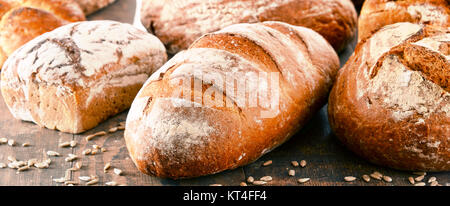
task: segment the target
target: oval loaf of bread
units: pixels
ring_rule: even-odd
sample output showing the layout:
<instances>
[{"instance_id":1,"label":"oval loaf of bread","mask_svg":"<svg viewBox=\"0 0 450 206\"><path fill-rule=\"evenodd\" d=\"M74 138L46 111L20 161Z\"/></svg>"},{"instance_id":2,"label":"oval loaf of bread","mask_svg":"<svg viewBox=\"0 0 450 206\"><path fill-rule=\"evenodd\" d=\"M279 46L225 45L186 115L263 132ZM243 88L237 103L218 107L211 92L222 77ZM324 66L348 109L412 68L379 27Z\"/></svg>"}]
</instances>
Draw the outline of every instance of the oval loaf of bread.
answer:
<instances>
[{"instance_id":1,"label":"oval loaf of bread","mask_svg":"<svg viewBox=\"0 0 450 206\"><path fill-rule=\"evenodd\" d=\"M179 51L187 48L198 38L204 34L217 31L229 25L240 23L253 23L267 21L279 21L295 25L309 28L324 36L335 49L339 51L346 47L348 42L353 39L356 32L357 22L357 15L354 6L350 0L235 0L217 1L195 0L186 1L172 0L143 0L141 12L143 25L150 31L160 38L163 43L167 46L168 52L174 54Z\"/></svg>"},{"instance_id":2,"label":"oval loaf of bread","mask_svg":"<svg viewBox=\"0 0 450 206\"><path fill-rule=\"evenodd\" d=\"M446 27L450 26L450 0L404 0L400 1L388 0L366 0L360 14L360 17L358 21L358 37L359 41L370 37L374 33L386 25L388 25L400 22L408 22Z\"/></svg>"},{"instance_id":3,"label":"oval loaf of bread","mask_svg":"<svg viewBox=\"0 0 450 206\"><path fill-rule=\"evenodd\" d=\"M345 145L358 154L374 163L404 170L421 171L450 171L450 31L448 27L440 27L426 26L408 23L398 23L384 27L365 42L358 45L353 55L341 70L329 98L329 122L336 135Z\"/></svg>"},{"instance_id":4,"label":"oval loaf of bread","mask_svg":"<svg viewBox=\"0 0 450 206\"><path fill-rule=\"evenodd\" d=\"M306 123L309 118L325 104L329 91L339 67L339 59L332 47L322 36L312 30L302 27L298 27L279 22L264 22L264 23L232 25L217 32L206 35L196 41L188 50L179 53L149 78L133 102L127 118L125 140L132 159L141 172L161 177L186 178L211 174L238 167L250 163L284 142ZM250 104L252 97L258 96L258 104Z\"/></svg>"},{"instance_id":5,"label":"oval loaf of bread","mask_svg":"<svg viewBox=\"0 0 450 206\"><path fill-rule=\"evenodd\" d=\"M91 21L68 24L38 37L15 51L5 63L1 75L1 90L6 103L14 117L22 120L31 121L41 126L66 132L79 133L92 128L102 121L128 108L137 93L150 74L163 65L167 58L164 46L155 36L139 30L130 25L111 21Z\"/></svg>"}]
</instances>

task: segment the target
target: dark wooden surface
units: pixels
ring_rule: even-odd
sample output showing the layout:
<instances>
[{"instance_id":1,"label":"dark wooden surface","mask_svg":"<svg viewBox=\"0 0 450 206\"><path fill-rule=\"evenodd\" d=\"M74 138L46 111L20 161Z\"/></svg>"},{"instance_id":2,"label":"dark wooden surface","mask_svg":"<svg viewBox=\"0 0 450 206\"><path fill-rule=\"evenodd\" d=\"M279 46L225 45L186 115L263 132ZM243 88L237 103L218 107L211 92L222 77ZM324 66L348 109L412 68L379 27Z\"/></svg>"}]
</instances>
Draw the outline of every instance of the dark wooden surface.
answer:
<instances>
[{"instance_id":1,"label":"dark wooden surface","mask_svg":"<svg viewBox=\"0 0 450 206\"><path fill-rule=\"evenodd\" d=\"M6 168L0 169L0 185L63 185L53 182L52 179L63 177L66 169L73 167L74 163L78 161L83 163L82 170L71 172L71 179L85 185L77 177L94 175L98 176L100 181L97 185L103 185L110 180L126 185L208 185L212 184L233 185L238 185L251 175L256 179L268 175L274 179L266 185L320 185L326 186L343 185L368 185L372 186L403 185L410 185L407 178L411 176L417 177L410 172L398 171L373 165L359 158L343 147L333 134L329 126L325 107L299 132L287 142L273 151L251 164L234 170L204 177L182 180L175 180L161 179L145 175L139 172L132 162L128 154L123 137L123 130L96 138L91 141L86 141L84 136L100 131L105 131L121 122L125 121L127 113L125 112L112 118L95 128L81 135L74 135L41 128L34 124L14 119L8 110L2 98L0 98L0 135L9 139L13 139L17 142L16 146L0 145L0 162L7 163L7 157L12 156L20 160L26 160L34 158L41 159L46 158L45 152L49 150L60 152L61 157L49 157L53 160L48 169L32 169L18 173L14 169ZM90 20L108 19L131 23L134 9L134 0L120 0L107 8L89 17ZM366 183L361 180L362 174L369 174L378 171L391 177L394 181L390 183L376 180ZM85 149L90 148L95 144L107 148L106 152L95 155L85 156L80 153ZM428 174L425 180L434 175L443 186L450 181L450 172ZM119 168L125 173L121 176L116 175L110 170L106 173L102 172L106 162L111 162L113 168ZM347 60L353 50L354 41L344 52L340 54L342 65ZM59 148L58 143L73 140L79 142L75 148ZM76 154L82 157L78 160L70 163L63 160L70 153ZM307 160L306 168L294 167L289 162L294 161ZM300 184L295 180L304 177L312 178L308 183ZM344 182L344 176L356 176L358 180L351 182ZM272 160L273 164L263 168L262 163L268 160ZM296 173L295 177L288 176L288 169L294 169ZM26 142L30 143L30 147L22 147L21 144Z\"/></svg>"}]
</instances>

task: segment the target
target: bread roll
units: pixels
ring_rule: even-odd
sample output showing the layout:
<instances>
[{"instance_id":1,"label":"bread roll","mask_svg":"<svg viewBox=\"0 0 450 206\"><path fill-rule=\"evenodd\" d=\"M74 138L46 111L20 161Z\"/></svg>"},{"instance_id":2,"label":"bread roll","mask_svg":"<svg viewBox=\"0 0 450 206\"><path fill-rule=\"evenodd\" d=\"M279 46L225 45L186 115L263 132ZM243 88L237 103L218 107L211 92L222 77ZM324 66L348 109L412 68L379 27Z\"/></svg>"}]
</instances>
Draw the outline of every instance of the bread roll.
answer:
<instances>
[{"instance_id":1,"label":"bread roll","mask_svg":"<svg viewBox=\"0 0 450 206\"><path fill-rule=\"evenodd\" d=\"M168 52L174 54L179 51L185 49L203 34L216 31L227 26L238 23L252 23L266 21L281 21L294 25L308 27L319 33L327 39L336 50L339 51L346 47L348 42L353 39L356 31L357 15L351 0L238 0L216 1L193 0L189 1L167 0L143 0L142 12L142 21L145 27L159 37L168 48Z\"/></svg>"},{"instance_id":2,"label":"bread roll","mask_svg":"<svg viewBox=\"0 0 450 206\"><path fill-rule=\"evenodd\" d=\"M358 25L359 42L360 41L369 37L383 26L400 22L409 22L413 23L424 24L447 27L450 26L450 1L446 0L404 0L400 1L384 0L366 0L360 14Z\"/></svg>"},{"instance_id":3,"label":"bread roll","mask_svg":"<svg viewBox=\"0 0 450 206\"><path fill-rule=\"evenodd\" d=\"M13 1L7 0L0 0L0 68L11 53L24 44L34 38L46 32L52 31L54 29L65 24L72 22L85 20L85 17L79 5L71 0L17 0Z\"/></svg>"},{"instance_id":4,"label":"bread roll","mask_svg":"<svg viewBox=\"0 0 450 206\"><path fill-rule=\"evenodd\" d=\"M92 14L93 13L115 2L115 0L75 0L80 6L85 14L86 15Z\"/></svg>"},{"instance_id":5,"label":"bread roll","mask_svg":"<svg viewBox=\"0 0 450 206\"><path fill-rule=\"evenodd\" d=\"M325 104L329 91L339 67L339 59L332 47L322 36L307 28L293 26L279 22L265 22L254 24L238 24L227 27L217 32L206 35L196 41L187 51L179 53L149 78L134 100L127 117L125 135L126 144L131 157L140 171L160 177L179 178L187 178L211 174L238 167L252 162L284 142L306 123L309 118Z\"/></svg>"},{"instance_id":6,"label":"bread roll","mask_svg":"<svg viewBox=\"0 0 450 206\"><path fill-rule=\"evenodd\" d=\"M450 52L449 48L450 36L449 28L418 25L409 23L397 23L383 28L357 47L354 54L340 71L336 82L330 95L328 108L330 124L337 137L350 149L373 163L403 170L420 171L450 171Z\"/></svg>"},{"instance_id":7,"label":"bread roll","mask_svg":"<svg viewBox=\"0 0 450 206\"><path fill-rule=\"evenodd\" d=\"M27 121L31 121L43 127L71 133L78 133L88 130L109 117L129 108L134 97L150 74L162 65L167 58L163 44L154 36L137 29L130 25L111 21L91 21L66 25L38 37L29 42L14 52L5 63L1 75L1 90L5 101L9 109L15 118Z\"/></svg>"}]
</instances>

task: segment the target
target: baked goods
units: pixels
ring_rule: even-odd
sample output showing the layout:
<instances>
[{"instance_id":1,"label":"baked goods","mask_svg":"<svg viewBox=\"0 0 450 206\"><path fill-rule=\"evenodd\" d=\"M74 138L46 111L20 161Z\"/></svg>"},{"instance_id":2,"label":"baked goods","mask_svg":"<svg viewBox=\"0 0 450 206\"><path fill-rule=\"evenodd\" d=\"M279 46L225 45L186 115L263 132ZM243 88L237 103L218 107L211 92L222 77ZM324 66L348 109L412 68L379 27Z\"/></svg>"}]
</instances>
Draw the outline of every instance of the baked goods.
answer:
<instances>
[{"instance_id":1,"label":"baked goods","mask_svg":"<svg viewBox=\"0 0 450 206\"><path fill-rule=\"evenodd\" d=\"M332 47L322 36L312 30L279 22L264 22L264 23L232 25L214 33L207 34L193 43L188 50L179 53L149 78L133 102L126 121L125 138L128 150L132 159L140 171L160 177L185 178L211 174L245 165L255 160L284 142L289 138L317 111L325 104L329 91L339 67L339 59Z\"/></svg>"},{"instance_id":2,"label":"baked goods","mask_svg":"<svg viewBox=\"0 0 450 206\"><path fill-rule=\"evenodd\" d=\"M112 21L91 21L74 23L57 28L34 39L15 51L5 63L1 75L1 90L5 101L9 109L15 118L27 121L31 121L43 127L73 133L79 133L92 128L102 121L128 108L139 89L152 72L165 63L167 57L164 46L157 38L128 24L124 24Z\"/></svg>"},{"instance_id":3,"label":"baked goods","mask_svg":"<svg viewBox=\"0 0 450 206\"><path fill-rule=\"evenodd\" d=\"M42 34L65 24L72 22L85 20L84 14L78 4L70 0L0 0L0 68L9 55L22 45L34 38Z\"/></svg>"},{"instance_id":4,"label":"baked goods","mask_svg":"<svg viewBox=\"0 0 450 206\"><path fill-rule=\"evenodd\" d=\"M115 2L115 0L75 0L80 6L86 15L92 14L93 13Z\"/></svg>"},{"instance_id":5,"label":"baked goods","mask_svg":"<svg viewBox=\"0 0 450 206\"><path fill-rule=\"evenodd\" d=\"M353 55L340 71L336 82L330 95L328 108L330 125L338 138L350 149L356 153L374 163L402 170L423 171L450 171L450 48L450 31L448 27L437 27L406 23L397 23L392 25L385 26L366 41L358 45Z\"/></svg>"},{"instance_id":6,"label":"baked goods","mask_svg":"<svg viewBox=\"0 0 450 206\"><path fill-rule=\"evenodd\" d=\"M358 26L358 39L360 41L369 37L383 26L400 22L407 22L425 24L447 27L450 26L450 2L447 0L404 0L400 1L384 0L366 0L360 14Z\"/></svg>"},{"instance_id":7,"label":"baked goods","mask_svg":"<svg viewBox=\"0 0 450 206\"><path fill-rule=\"evenodd\" d=\"M246 0L210 1L198 0L187 1L167 0L143 0L142 11L142 22L146 28L160 38L167 48L169 53L173 54L181 50L185 49L198 38L205 33L213 32L230 25L240 23L252 23L266 21L282 21L293 25L302 26L310 28L324 36L337 51L342 50L354 36L356 32L357 16L354 6L350 0Z\"/></svg>"}]
</instances>

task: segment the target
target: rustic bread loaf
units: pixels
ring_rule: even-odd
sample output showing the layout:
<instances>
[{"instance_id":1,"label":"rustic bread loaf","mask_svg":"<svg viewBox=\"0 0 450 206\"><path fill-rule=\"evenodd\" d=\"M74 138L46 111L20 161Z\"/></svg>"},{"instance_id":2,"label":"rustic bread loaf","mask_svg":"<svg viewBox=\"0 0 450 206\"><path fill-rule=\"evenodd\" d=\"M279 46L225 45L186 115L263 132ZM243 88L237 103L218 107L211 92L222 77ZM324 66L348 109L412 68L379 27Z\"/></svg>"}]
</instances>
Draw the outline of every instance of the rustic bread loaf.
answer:
<instances>
[{"instance_id":1,"label":"rustic bread loaf","mask_svg":"<svg viewBox=\"0 0 450 206\"><path fill-rule=\"evenodd\" d=\"M71 0L0 0L0 69L9 55L22 45L34 38L42 34L65 24L72 22L85 20L85 17L79 5Z\"/></svg>"},{"instance_id":2,"label":"rustic bread loaf","mask_svg":"<svg viewBox=\"0 0 450 206\"><path fill-rule=\"evenodd\" d=\"M340 71L336 82L330 95L328 108L330 124L337 137L349 148L363 157L374 163L402 170L435 171L450 171L450 43L450 28L429 26L407 23L396 23L383 28L366 41L358 45L354 54Z\"/></svg>"},{"instance_id":3,"label":"rustic bread loaf","mask_svg":"<svg viewBox=\"0 0 450 206\"><path fill-rule=\"evenodd\" d=\"M168 52L173 54L181 50L185 49L203 34L216 31L227 26L238 23L252 23L266 21L281 21L294 25L307 27L312 29L325 37L335 49L339 51L344 48L347 44L354 36L356 31L357 15L351 0L239 0L213 1L195 0L189 1L167 0L143 0L142 11L142 21L145 27L159 37L168 48Z\"/></svg>"},{"instance_id":4,"label":"rustic bread loaf","mask_svg":"<svg viewBox=\"0 0 450 206\"><path fill-rule=\"evenodd\" d=\"M450 26L450 1L446 0L404 0L400 1L386 0L366 0L360 14L358 25L358 39L360 41L369 37L383 26L400 22L407 22L440 26L446 27Z\"/></svg>"},{"instance_id":5,"label":"rustic bread loaf","mask_svg":"<svg viewBox=\"0 0 450 206\"><path fill-rule=\"evenodd\" d=\"M89 21L69 24L58 28L34 39L15 51L5 63L1 75L1 90L5 101L9 109L15 118L27 121L31 121L43 127L73 133L79 133L92 128L109 117L129 108L133 99L149 75L163 64L167 58L163 44L155 37L130 25L111 21Z\"/></svg>"},{"instance_id":6,"label":"rustic bread loaf","mask_svg":"<svg viewBox=\"0 0 450 206\"><path fill-rule=\"evenodd\" d=\"M205 35L199 39L187 50L179 53L149 78L134 100L127 117L125 140L132 159L140 171L160 177L185 178L211 174L238 167L250 163L284 142L306 123L308 119L326 103L328 93L339 67L339 59L332 47L322 36L312 30L302 27L298 27L279 22L266 22L254 24L238 24L227 27L217 32Z\"/></svg>"},{"instance_id":7,"label":"rustic bread loaf","mask_svg":"<svg viewBox=\"0 0 450 206\"><path fill-rule=\"evenodd\" d=\"M92 14L93 13L115 2L115 0L75 0L80 6L85 14L86 15Z\"/></svg>"}]
</instances>

